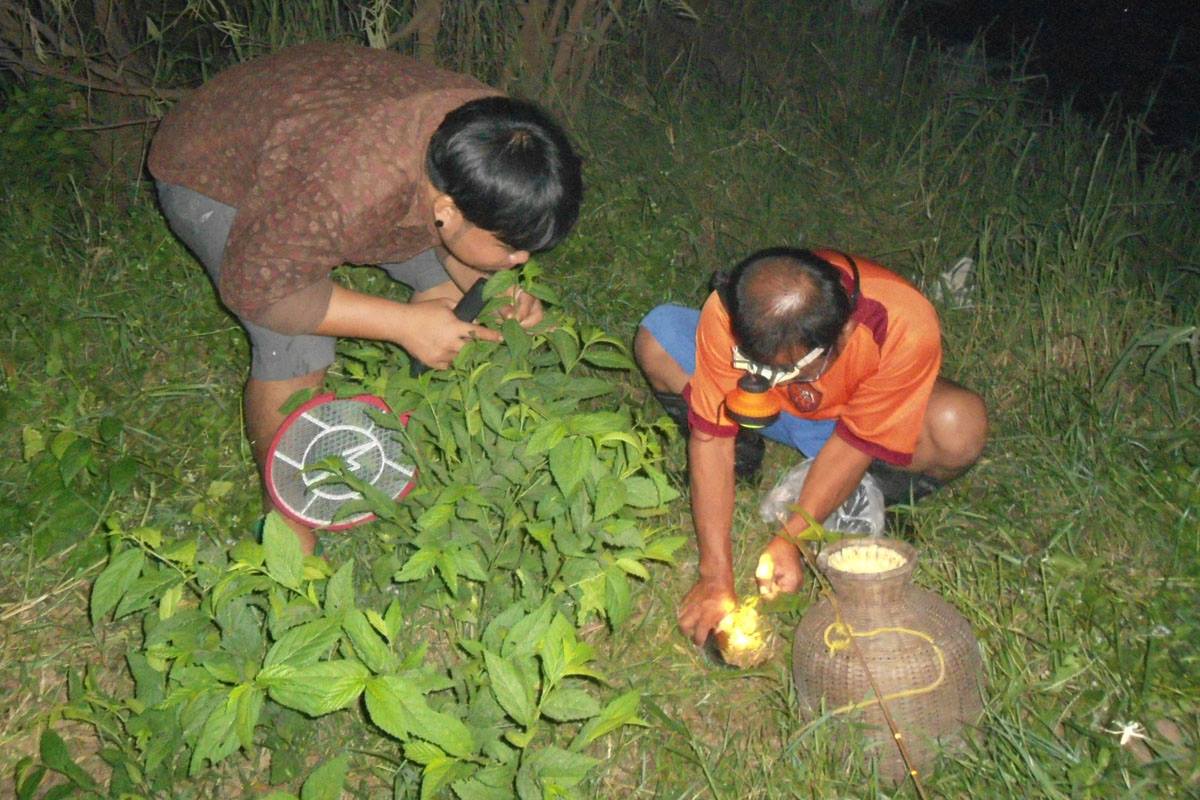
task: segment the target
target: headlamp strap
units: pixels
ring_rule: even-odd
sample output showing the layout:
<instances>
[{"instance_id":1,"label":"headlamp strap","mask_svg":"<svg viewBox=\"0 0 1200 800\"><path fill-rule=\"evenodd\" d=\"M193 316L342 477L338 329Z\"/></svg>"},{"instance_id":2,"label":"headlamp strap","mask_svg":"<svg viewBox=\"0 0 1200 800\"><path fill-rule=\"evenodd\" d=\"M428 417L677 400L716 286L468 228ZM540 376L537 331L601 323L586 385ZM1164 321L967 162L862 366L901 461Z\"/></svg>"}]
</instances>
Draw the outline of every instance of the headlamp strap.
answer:
<instances>
[{"instance_id":1,"label":"headlamp strap","mask_svg":"<svg viewBox=\"0 0 1200 800\"><path fill-rule=\"evenodd\" d=\"M761 364L748 358L741 352L739 347L735 345L732 352L732 367L760 377L768 382L771 387L798 377L803 369L824 354L826 348L820 347L811 349L805 356L790 367L786 368L774 367Z\"/></svg>"}]
</instances>

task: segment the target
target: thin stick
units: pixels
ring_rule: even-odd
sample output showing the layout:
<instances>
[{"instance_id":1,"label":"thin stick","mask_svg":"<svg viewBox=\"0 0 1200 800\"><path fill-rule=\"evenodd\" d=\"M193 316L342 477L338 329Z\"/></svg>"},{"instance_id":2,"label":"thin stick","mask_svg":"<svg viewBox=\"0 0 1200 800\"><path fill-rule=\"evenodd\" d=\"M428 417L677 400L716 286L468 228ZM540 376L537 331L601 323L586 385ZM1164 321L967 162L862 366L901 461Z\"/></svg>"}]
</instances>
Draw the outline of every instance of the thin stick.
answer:
<instances>
[{"instance_id":1,"label":"thin stick","mask_svg":"<svg viewBox=\"0 0 1200 800\"><path fill-rule=\"evenodd\" d=\"M875 699L891 732L893 740L897 746L918 795L923 800L927 800L928 796L925 792L906 741L889 709L882 692L854 636L850 634L849 641L851 650L858 659L875 695ZM832 586L818 568L815 560L805 544L783 526L781 536L796 546L821 585L822 590L829 599L837 620L845 625L837 598ZM820 525L808 518L809 523L823 531Z\"/></svg>"},{"instance_id":2,"label":"thin stick","mask_svg":"<svg viewBox=\"0 0 1200 800\"><path fill-rule=\"evenodd\" d=\"M143 118L129 119L103 124L89 124L65 127L65 130L76 131L95 131L106 130L141 125L155 124L159 122L159 117L141 117Z\"/></svg>"}]
</instances>

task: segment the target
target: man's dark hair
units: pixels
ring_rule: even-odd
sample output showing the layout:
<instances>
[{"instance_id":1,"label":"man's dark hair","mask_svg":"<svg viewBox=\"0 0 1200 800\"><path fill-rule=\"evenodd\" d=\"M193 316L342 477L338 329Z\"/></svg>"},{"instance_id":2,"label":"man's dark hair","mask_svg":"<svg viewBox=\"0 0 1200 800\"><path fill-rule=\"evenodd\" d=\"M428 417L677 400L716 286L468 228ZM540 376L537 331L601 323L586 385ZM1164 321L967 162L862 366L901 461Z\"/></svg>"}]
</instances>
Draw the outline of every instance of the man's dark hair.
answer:
<instances>
[{"instance_id":1,"label":"man's dark hair","mask_svg":"<svg viewBox=\"0 0 1200 800\"><path fill-rule=\"evenodd\" d=\"M732 331L743 354L756 362L770 364L796 346L833 348L852 311L852 302L843 285L841 272L827 261L804 249L779 247L760 250L743 260L727 273L718 273L712 281L730 315Z\"/></svg>"},{"instance_id":2,"label":"man's dark hair","mask_svg":"<svg viewBox=\"0 0 1200 800\"><path fill-rule=\"evenodd\" d=\"M432 136L426 158L428 175L435 188L451 197L468 222L492 233L509 246L532 252L550 249L565 237L577 220L582 196L581 161L560 126L535 104L504 97L488 97L468 102L449 113Z\"/></svg>"}]
</instances>

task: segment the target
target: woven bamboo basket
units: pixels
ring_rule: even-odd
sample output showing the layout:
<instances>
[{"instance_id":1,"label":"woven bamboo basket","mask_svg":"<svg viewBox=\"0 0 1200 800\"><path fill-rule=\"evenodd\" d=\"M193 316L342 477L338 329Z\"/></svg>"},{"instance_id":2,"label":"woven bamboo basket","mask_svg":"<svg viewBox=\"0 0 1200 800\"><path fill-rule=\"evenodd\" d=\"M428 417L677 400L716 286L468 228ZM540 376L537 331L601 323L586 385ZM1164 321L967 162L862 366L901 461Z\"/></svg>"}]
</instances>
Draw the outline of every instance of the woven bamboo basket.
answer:
<instances>
[{"instance_id":1,"label":"woven bamboo basket","mask_svg":"<svg viewBox=\"0 0 1200 800\"><path fill-rule=\"evenodd\" d=\"M883 538L845 539L823 550L816 562L831 584L838 603L824 597L806 612L795 632L793 670L802 713L811 718L822 712L861 723L875 753L880 774L894 781L909 774L862 665L865 661L904 740L915 768L922 774L930 770L939 748L961 744L964 726L974 726L982 711L983 670L978 643L968 622L955 608L934 593L914 585L911 580L917 559L916 549L901 541ZM877 544L903 556L904 563L887 571L858 573L831 566L830 561L842 548Z\"/></svg>"}]
</instances>

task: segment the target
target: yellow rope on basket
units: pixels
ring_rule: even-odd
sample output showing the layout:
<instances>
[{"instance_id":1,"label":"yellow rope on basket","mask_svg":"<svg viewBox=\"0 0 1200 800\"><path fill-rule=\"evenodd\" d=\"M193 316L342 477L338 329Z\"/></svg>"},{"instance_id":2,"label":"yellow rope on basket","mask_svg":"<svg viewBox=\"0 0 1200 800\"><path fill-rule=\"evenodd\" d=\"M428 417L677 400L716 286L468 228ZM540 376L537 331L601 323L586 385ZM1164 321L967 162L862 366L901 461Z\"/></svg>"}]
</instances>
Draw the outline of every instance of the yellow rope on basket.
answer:
<instances>
[{"instance_id":1,"label":"yellow rope on basket","mask_svg":"<svg viewBox=\"0 0 1200 800\"><path fill-rule=\"evenodd\" d=\"M921 631L900 627L883 627L864 632L857 632L844 622L837 620L826 627L823 636L823 640L831 656L850 645L851 637L862 638L870 638L883 633L909 634L924 640L931 646L938 659L938 674L935 680L927 686L903 690L883 695L882 702L925 694L934 691L945 679L945 662L942 650L937 645L932 636ZM875 704L877 699L869 699L837 708L831 711L830 715L837 715L864 708Z\"/></svg>"}]
</instances>

